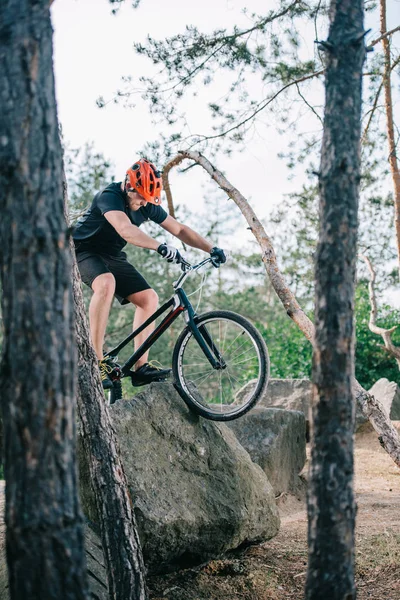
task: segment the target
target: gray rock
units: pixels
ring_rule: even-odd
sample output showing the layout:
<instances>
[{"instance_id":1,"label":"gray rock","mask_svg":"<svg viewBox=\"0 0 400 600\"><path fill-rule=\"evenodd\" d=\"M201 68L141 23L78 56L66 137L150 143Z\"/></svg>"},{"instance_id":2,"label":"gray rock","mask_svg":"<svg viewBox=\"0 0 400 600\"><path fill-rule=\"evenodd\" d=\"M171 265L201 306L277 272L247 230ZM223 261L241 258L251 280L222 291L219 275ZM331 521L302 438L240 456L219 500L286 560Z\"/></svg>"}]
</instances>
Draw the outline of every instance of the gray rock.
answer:
<instances>
[{"instance_id":1,"label":"gray rock","mask_svg":"<svg viewBox=\"0 0 400 600\"><path fill-rule=\"evenodd\" d=\"M270 379L267 388L258 403L258 406L274 407L303 412L307 420L311 406L312 396L312 382L307 379ZM238 401L244 395L248 393L250 388L254 387L255 380L251 381L238 392Z\"/></svg>"},{"instance_id":2,"label":"gray rock","mask_svg":"<svg viewBox=\"0 0 400 600\"><path fill-rule=\"evenodd\" d=\"M302 412L306 420L306 440L309 441L309 432L311 420L312 394L312 382L307 379L272 379L269 380L267 388L258 402L258 406L272 407ZM238 392L237 399L239 402L243 395L248 393L251 388L255 386L255 381L251 381Z\"/></svg>"},{"instance_id":3,"label":"gray rock","mask_svg":"<svg viewBox=\"0 0 400 600\"><path fill-rule=\"evenodd\" d=\"M279 518L272 487L261 468L253 463L230 429L224 425L202 419L190 412L170 384L152 384L130 401L120 401L111 407L112 420L119 442L123 461L134 505L146 565L151 572L162 572L206 561L242 544L270 539L279 531ZM96 521L95 507L87 477L81 476L82 497L84 512L91 520ZM82 452L78 452L83 463Z\"/></svg>"},{"instance_id":4,"label":"gray rock","mask_svg":"<svg viewBox=\"0 0 400 600\"><path fill-rule=\"evenodd\" d=\"M261 400L260 404L269 407L276 407L303 412L307 420L312 403L312 382L307 379L270 379L266 392Z\"/></svg>"},{"instance_id":5,"label":"gray rock","mask_svg":"<svg viewBox=\"0 0 400 600\"><path fill-rule=\"evenodd\" d=\"M272 485L276 496L285 493L290 493L303 497L305 490L305 483L298 477L305 464L306 458L306 425L304 413L297 411L292 411L275 408L267 408L263 406L257 406L249 413L239 419L228 424L242 445L249 453L253 461L263 469Z\"/></svg>"},{"instance_id":6,"label":"gray rock","mask_svg":"<svg viewBox=\"0 0 400 600\"><path fill-rule=\"evenodd\" d=\"M369 391L370 394L380 401L391 420L400 420L400 389L396 382L391 382L385 378L381 378L375 383Z\"/></svg>"}]
</instances>

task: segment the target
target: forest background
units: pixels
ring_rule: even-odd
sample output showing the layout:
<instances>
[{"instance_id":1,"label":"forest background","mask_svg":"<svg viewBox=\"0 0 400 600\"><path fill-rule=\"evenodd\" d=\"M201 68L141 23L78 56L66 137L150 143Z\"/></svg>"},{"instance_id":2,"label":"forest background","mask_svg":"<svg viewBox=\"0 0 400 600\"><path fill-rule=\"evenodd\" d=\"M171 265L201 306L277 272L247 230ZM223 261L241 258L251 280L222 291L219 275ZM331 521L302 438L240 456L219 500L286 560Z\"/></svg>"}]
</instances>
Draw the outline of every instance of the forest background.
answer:
<instances>
[{"instance_id":1,"label":"forest background","mask_svg":"<svg viewBox=\"0 0 400 600\"><path fill-rule=\"evenodd\" d=\"M351 62L352 46L357 47L359 56L364 55L364 38L367 34L367 51L376 49L367 63L364 74L364 110L362 140L363 165L361 183L360 238L359 249L372 263L379 276L376 283L380 305L379 321L382 325L382 314L390 320L389 327L399 319L395 307L381 305L394 297L394 291L398 285L398 271L395 267L396 250L400 247L400 228L397 232L397 249L393 233L393 199L399 207L400 189L394 199L391 194L388 159L393 162L398 141L398 129L382 126L382 114L391 104L387 96L382 100L382 90L387 91L389 77L395 80L400 58L394 42L390 43L390 59L380 51L379 41L383 39L382 47L387 50L388 38L400 30L400 24L387 34L386 17L381 20L380 29L359 32L362 20L363 2L357 3L357 14L347 27L342 27L339 18L335 28L342 36L337 47L335 36L326 40L327 4L321 0L305 3L300 0L283 1L275 6L275 13L262 14L246 11L239 13L247 22L247 26L234 24L216 29L217 21L214 11L209 10L208 19L210 24L206 33L200 31L199 27L190 25L171 37L158 39L150 37L141 42L136 36L134 50L149 65L138 78L139 70L133 75L125 75L120 89L109 95L97 95L98 114L107 114L111 106L120 106L128 116L120 123L113 119L113 137L115 145L109 140L110 155L96 146L100 132L99 128L93 145L76 145L65 127L63 138L69 183L71 217L77 218L90 202L94 192L110 180L122 178L125 168L114 168L108 157L116 158L116 146L123 140L128 140L133 153L147 155L161 166L181 148L201 150L228 174L236 160L235 183L247 196L254 195L251 199L257 211L264 211L266 229L270 232L284 272L290 286L309 313L313 314L313 260L318 219L316 212L316 180L324 179L324 159L321 164L322 173L318 173L317 158L321 137L323 98L320 98L320 80L325 70L325 59L328 53L327 69L329 78L331 66L336 67L344 55ZM208 184L200 185L196 182L197 170L187 167L180 170L180 178L190 180L189 191L180 197L173 188L176 212L179 219L194 224L195 228L212 237L214 242L231 250L231 260L225 269L215 272L201 298L201 310L217 305L238 310L253 319L265 336L273 357L273 376L284 370L283 376L300 376L309 369L310 359L301 344L296 344L296 334L289 331L285 337L286 318L277 309L275 298L259 270L259 254L254 249L253 243L245 237L246 229L228 200ZM19 295L30 312L33 298L38 290L39 304L44 307L51 302L49 269L37 268L35 260L31 269L25 256L32 258L43 256L45 266L51 244L44 247L44 228L40 228L39 245L33 247L30 237L31 233L26 224L32 214L62 217L62 211L57 212L51 203L55 197L53 190L58 187L61 201L62 156L57 127L43 127L47 122L47 108L52 106L52 123L57 126L52 81L51 86L37 85L35 91L45 92L44 96L32 94L32 98L38 98L35 124L43 134L45 154L49 154L54 144L56 160L52 163L41 159L36 136L32 138L34 151L28 153L32 163L31 169L23 168L23 175L38 172L42 166L40 181L46 181L43 192L27 194L29 211L24 213L17 199L26 190L17 171L13 180L10 176L13 157L12 151L7 154L8 168L6 182L11 181L8 203L11 209L2 222L2 234L5 240L18 240L17 244L5 243L4 264L6 274L12 249L18 258L19 277L2 277L4 288L4 318L7 334L4 354L6 368L2 371L13 381L13 369L18 373L19 362L24 355L18 342L25 337L9 317L14 305L9 300L14 298L15 285L26 282ZM25 398L20 386L13 386L15 403L5 406L6 442L7 508L7 534L14 542L20 539L18 532L21 525L13 516L22 514L26 522L25 512L17 509L14 500L22 496L18 491L27 487L19 476L27 462L32 462L31 450L19 462L13 458L18 455L7 441L17 440L16 431L23 431L24 439L42 439L46 437L48 427L40 427L40 420L36 415L43 416L50 423L44 400L47 396L42 387L51 384L49 397L59 399L53 387L52 374L58 383L61 370L64 378L62 385L70 391L64 398L73 398L71 383L74 379L68 371L68 360L73 367L73 321L64 319L60 329L51 329L50 334L58 353L58 360L50 362L47 369L43 371L43 361L39 366L31 405L35 419L30 419ZM322 279L318 274L329 274L340 264L345 277L333 291L343 291L342 283L350 273L352 281L356 250L353 242L350 253L346 241L355 242L355 235L342 235L349 232L345 222L341 222L340 231L335 231L338 221L326 219L322 228L329 242L329 256L319 253L317 280L320 292L322 280L330 290L332 278ZM104 506L104 490L112 492L105 498L108 515L115 505L113 495L119 502L118 519L101 519L104 525L103 546L106 553L112 548L121 548L121 544L109 544L106 538L114 536L116 524L120 523L120 515L126 515L126 523L131 523L133 531L121 530L125 539L131 540L137 539L125 485L104 485L104 473L98 474L94 464L91 472L99 495L98 507ZM348 139L350 145L355 139L353 135L359 121L360 97L359 93L350 100L357 111L355 122L349 121L349 130L345 129L346 111L342 110L342 139L340 128L335 126L341 117L336 104L327 102L325 115L330 126L324 128L323 158L328 158L328 164L334 157L329 135L341 142L339 174L348 166L348 146L343 147L343 140ZM99 385L96 360L93 355L92 366L98 378L89 386L90 376L81 377L78 398L78 409L81 413L81 422L87 425L99 423L98 416L103 414L103 431L113 432L107 424L108 413L104 408L102 391L99 387L97 402L91 403L91 394ZM149 280L158 290L162 298L169 294L166 287L175 274L169 267L162 264L155 255L133 248L131 258L148 276ZM108 481L123 474L112 437L97 436L91 432L84 436L88 455L97 457L93 462L99 463L97 451L93 453L92 442L101 443ZM352 399L348 384L348 394L336 396L338 401L346 400L344 405L326 402L343 420L346 440L338 445L351 449L348 455L350 468L342 461L337 461L339 455L333 446L332 464L344 464L344 472L351 477ZM86 64L85 74L89 75L91 67L102 63L99 48L105 48L111 56L114 49L122 51L117 42L104 34L93 46L95 50L93 61L87 62L83 51L80 60ZM129 331L132 316L130 311L115 311L115 319L110 328L108 345L124 330ZM12 119L3 119L8 136L1 137L4 146L12 136L11 129L21 130L20 143L24 147L24 118L14 111L10 113ZM263 159L255 157L250 145L257 137L270 145L268 154ZM47 338L43 337L35 350L28 334L23 341L28 343L25 353L39 356L43 348L52 347ZM77 507L73 463L73 442L65 445L71 468L68 472L72 475L71 498ZM319 413L325 417L318 407L315 422L315 464L318 465L318 442L327 437L321 433ZM352 315L352 293L343 303L343 313L334 309L332 322L344 320L346 310ZM263 248L263 258L278 294L285 285L276 286L270 267L273 261L273 250ZM90 361L90 346L81 340L80 357L80 374ZM358 274L359 290L359 303L369 298L365 293L366 273L361 266ZM49 307L44 315L52 328L61 314L59 303L55 302L55 312ZM209 116L208 129L197 121L198 100ZM89 133L89 123L85 124L83 111L76 110L74 116L84 134ZM285 177L279 180L278 169L271 172L271 166L279 156L285 169ZM46 69L41 69L45 76L51 72L51 44L46 45ZM138 18L130 19L130 31L149 31L145 24L141 27ZM89 97L81 87L77 78L70 90L77 96ZM377 7L371 2L366 2L367 16L374 22ZM365 365L373 353L366 344L359 363ZM153 132L143 137L141 126L146 120L152 124ZM353 365L350 360L348 369L337 373L338 379L346 375L349 384ZM12 67L7 69L7 74L14 73L16 53L6 53ZM140 98L149 109L149 117L138 108L135 98ZM20 562L10 580L20 585L21 578L17 571L23 571ZM329 375L320 387L330 393L333 379ZM316 303L319 314L326 306L324 292ZM17 324L28 332L33 321L26 318ZM358 70L349 83L349 89L353 88L352 82L360 81L361 59ZM327 98L335 100L335 86L327 85ZM94 11L87 31L93 31L98 22ZM332 240L341 238L344 243L337 248L345 251L340 254L332 244ZM168 345L158 349L158 356L165 362ZM68 291L69 272L64 270L63 289ZM357 341L357 350L363 349L362 338L366 331L362 329ZM196 202L195 190L204 192L204 202ZM357 194L350 193L353 202L352 215L356 214ZM291 317L296 316L296 310L292 311L291 304L282 301ZM255 215L248 221L256 232L259 228ZM341 192L335 196L337 203L330 212L333 216L341 200ZM47 462L42 462L46 467L45 477L51 482L53 473L47 467ZM47 333L47 326L35 326L34 333ZM69 52L75 47L75 36L71 30ZM397 166L392 164L394 182L399 182ZM357 375L366 388L370 384L359 371ZM199 281L193 287L193 294L200 294L201 286ZM64 292L60 295L71 308L70 296ZM36 489L52 489L63 490L56 486L41 485ZM382 358L378 364L379 377L384 374ZM318 494L310 490L310 508ZM143 2L135 0L134 4L138 15ZM27 89L27 85L18 88L22 100ZM265 202L265 196L276 198L272 206ZM111 0L118 15L121 2ZM344 215L346 210L347 194L342 193ZM319 480L313 477L312 468L310 481L318 488ZM330 16L340 17L340 10L335 13L333 3ZM14 90L6 78L3 89ZM50 24L46 13L45 27L50 35ZM373 402L372 398L359 398L359 403ZM358 144L352 146L358 164ZM215 181L222 182L223 178L214 170ZM340 364L328 357L328 367ZM24 26L31 23L31 18L20 19ZM291 178L293 189L289 190L284 186ZM381 0L380 7L386 13L386 0ZM310 29L315 34L304 36L304 28ZM110 580L112 585L114 569L109 565ZM75 291L79 290L79 281L74 277ZM337 345L342 354L345 339ZM370 378L372 369L368 368L363 375ZM379 431L379 423L372 414L371 418ZM343 79L337 78L336 84L343 88ZM77 556L76 564L82 568L81 556ZM35 34L35 39L41 39L41 28ZM358 311L357 320L362 323L362 311ZM352 28L357 22L358 27L355 38ZM346 349L350 350L351 340L348 335ZM349 521L349 536L343 537L350 540L352 525ZM236 4L232 1L224 3L226 8ZM59 242L52 245L60 250L63 244ZM26 49L26 37L22 37L22 47ZM72 409L69 414L71 425L74 421ZM329 342L334 343L335 331L331 329L332 338ZM169 200L168 205L172 215L174 207ZM314 361L314 376L318 361L318 356ZM69 68L76 75L74 65L70 63ZM11 393L9 384L5 389L6 395ZM313 37L318 41L317 46L310 42ZM321 504L329 507L330 498ZM393 146L387 150L388 137ZM121 29L119 33L121 41L125 39ZM197 259L186 249L191 260ZM65 315L72 316L72 311L65 310ZM317 533L316 540L326 539ZM3 20L13 26L12 19ZM311 552L311 556L318 556L320 552ZM33 513L32 523L38 523ZM168 5L169 17L174 18ZM205 103L204 94L208 94L209 98ZM90 42L88 34L84 46ZM139 564L134 557L131 564ZM331 458L326 452L323 459ZM24 81L22 75L16 83ZM35 432L31 437L31 424ZM30 274L38 275L35 281ZM346 77L344 68L340 75ZM334 124L330 117L336 115ZM230 195L235 195L224 185ZM74 531L79 536L79 526ZM47 34L46 43L52 37ZM341 386L333 386L335 392ZM17 222L21 229L15 230ZM31 75L37 75L34 68ZM58 501L55 494L55 508ZM320 191L325 186L320 183ZM19 407L19 415L14 407ZM324 484L323 489L331 489ZM346 50L343 56L340 49ZM144 572L140 566L139 574ZM358 165L356 173L358 183ZM73 424L69 430L73 433ZM59 497L65 498L64 492Z\"/></svg>"},{"instance_id":2,"label":"forest background","mask_svg":"<svg viewBox=\"0 0 400 600\"><path fill-rule=\"evenodd\" d=\"M326 16L321 1L314 15L309 11L275 22L266 47L262 29L248 34L242 47L240 38L217 64L199 67L215 32L237 33L258 25L266 12L260 1L249 1L245 10L234 0L202 3L201 9L176 0L166 7L162 2L142 2L135 11L126 3L116 3L114 16L108 6L96 6L96 27L89 27L95 3L87 0L72 4L59 0L52 11L55 30L55 63L59 110L64 136L72 218L76 218L90 203L94 193L112 180L121 181L128 162L143 153L161 165L180 148L202 149L248 198L270 234L282 270L289 285L310 317L313 313L313 259L318 229L316 171L322 130L323 78L307 76L323 69L323 57L309 39L323 39L326 29ZM210 308L226 308L250 317L264 336L271 354L271 377L298 378L311 377L311 345L283 311L265 275L257 247L237 207L197 169L174 171L171 178L177 217L230 252L230 262L208 278L202 291L200 279L193 282L194 302L202 312ZM388 159L382 88L383 57L379 43L368 56L364 70L363 171L360 213L359 253L367 254L377 272L378 324L386 329L398 324L400 300L393 221L393 194ZM369 273L360 257L356 295L356 377L367 390L381 376L400 383L397 363L385 350L381 338L369 330L370 303L368 292ZM127 246L129 259L138 266L163 301L171 294L176 268L162 264L152 252ZM113 310L108 329L107 343L110 347L130 331L132 312L129 307ZM399 111L399 31L391 36L393 105L396 123ZM366 2L367 43L379 37L379 17L376 3ZM168 365L175 335L171 330L170 347L162 339L154 349L151 357ZM398 26L399 1L387 3L387 30ZM197 56L181 56L183 67L170 59L175 50L197 44ZM148 232L164 242L167 234L149 225ZM189 261L200 259L201 253L185 248ZM305 78L280 94L286 81ZM394 332L393 343L400 343L400 332ZM278 9L278 3L269 2L268 9ZM79 49L82 42L89 50L83 54ZM257 111L266 97L265 109ZM73 49L65 39L74 39ZM396 127L396 145L400 134Z\"/></svg>"},{"instance_id":3,"label":"forest background","mask_svg":"<svg viewBox=\"0 0 400 600\"><path fill-rule=\"evenodd\" d=\"M244 10L237 0L204 1L201 7L176 0L167 3L143 0L135 11L127 2L110 5L89 0L58 0L53 6L55 68L59 115L63 133L72 220L78 217L90 203L94 193L112 181L120 181L128 164L143 153L162 166L178 149L190 147L204 151L250 201L270 235L286 280L310 318L313 313L313 258L318 231L316 172L322 131L323 77L307 78L308 74L323 69L323 57L311 39L324 39L327 21L322 2L315 3L316 13L299 11L296 20L283 18L273 23L267 45L261 29L246 35L245 45L235 44L219 64L197 70L196 77L178 85L185 77L167 61L174 45L212 38L216 31L231 33L253 28L265 15L265 2L249 0ZM203 169L174 170L170 177L175 201L176 217L229 251L231 260L217 273L211 273L202 290L200 278L191 282L194 302L200 312L213 308L225 308L241 313L254 322L266 340L270 353L272 378L310 378L312 347L283 310L264 272L258 247L237 207L209 179ZM365 68L361 202L359 248L370 258L377 273L378 324L386 329L398 324L400 300L393 218L393 196L389 167L381 80L383 57L379 43L367 57ZM356 295L356 377L367 390L381 376L400 383L397 363L386 351L380 338L369 330L370 303L368 292L369 273L360 257ZM128 256L164 300L170 295L177 271L149 251L127 246ZM109 348L131 330L132 308L113 306L107 336ZM395 122L399 122L399 51L400 31L391 35L392 75ZM379 17L376 3L366 2L367 43L379 37ZM169 365L175 332L171 330L169 345L162 338L152 352L152 358ZM387 2L387 30L398 26L399 1ZM150 224L147 231L162 242L169 239L165 232ZM183 251L191 262L200 259L202 253L187 248ZM296 78L305 80L279 94L281 87ZM268 10L278 9L286 3L268 2ZM400 331L393 334L394 344L400 344ZM268 106L257 112L266 97ZM188 70L195 59L187 56ZM85 288L86 302L91 293Z\"/></svg>"}]
</instances>

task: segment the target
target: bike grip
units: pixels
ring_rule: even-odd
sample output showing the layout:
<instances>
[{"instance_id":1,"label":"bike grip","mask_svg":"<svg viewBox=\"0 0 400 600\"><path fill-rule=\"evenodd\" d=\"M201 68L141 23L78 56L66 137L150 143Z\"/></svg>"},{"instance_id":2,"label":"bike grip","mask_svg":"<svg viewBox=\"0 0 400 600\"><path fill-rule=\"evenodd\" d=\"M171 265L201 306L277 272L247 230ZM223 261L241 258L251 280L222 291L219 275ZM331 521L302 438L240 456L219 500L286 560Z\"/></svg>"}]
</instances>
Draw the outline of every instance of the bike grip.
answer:
<instances>
[{"instance_id":1,"label":"bike grip","mask_svg":"<svg viewBox=\"0 0 400 600\"><path fill-rule=\"evenodd\" d=\"M167 255L168 251L168 250L165 244L160 244L158 248L157 247L157 251L163 258Z\"/></svg>"}]
</instances>

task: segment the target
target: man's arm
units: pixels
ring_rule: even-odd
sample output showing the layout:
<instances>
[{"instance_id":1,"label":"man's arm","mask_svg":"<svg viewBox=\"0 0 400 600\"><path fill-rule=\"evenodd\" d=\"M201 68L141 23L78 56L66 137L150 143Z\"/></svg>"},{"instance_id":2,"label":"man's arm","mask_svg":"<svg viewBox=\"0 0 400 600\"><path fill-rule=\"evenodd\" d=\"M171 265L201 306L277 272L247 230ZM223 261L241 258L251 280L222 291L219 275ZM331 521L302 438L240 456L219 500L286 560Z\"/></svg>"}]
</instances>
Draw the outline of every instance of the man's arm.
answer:
<instances>
[{"instance_id":1,"label":"man's arm","mask_svg":"<svg viewBox=\"0 0 400 600\"><path fill-rule=\"evenodd\" d=\"M176 221L173 217L169 216L159 225L167 231L189 246L200 249L206 252L210 253L213 247L213 245L200 235L189 227Z\"/></svg>"},{"instance_id":2,"label":"man's arm","mask_svg":"<svg viewBox=\"0 0 400 600\"><path fill-rule=\"evenodd\" d=\"M152 238L142 231L136 226L132 224L128 217L124 212L116 210L103 213L106 219L114 228L121 237L128 242L136 246L153 250L157 250L161 243Z\"/></svg>"}]
</instances>

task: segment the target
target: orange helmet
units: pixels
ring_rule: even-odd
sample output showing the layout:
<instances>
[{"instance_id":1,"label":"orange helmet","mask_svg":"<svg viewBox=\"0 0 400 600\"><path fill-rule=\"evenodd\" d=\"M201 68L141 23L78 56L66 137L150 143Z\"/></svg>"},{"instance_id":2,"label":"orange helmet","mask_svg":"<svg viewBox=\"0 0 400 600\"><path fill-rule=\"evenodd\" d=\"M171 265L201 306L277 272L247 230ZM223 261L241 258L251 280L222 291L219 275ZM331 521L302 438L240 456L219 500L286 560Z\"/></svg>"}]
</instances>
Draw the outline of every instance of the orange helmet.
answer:
<instances>
[{"instance_id":1,"label":"orange helmet","mask_svg":"<svg viewBox=\"0 0 400 600\"><path fill-rule=\"evenodd\" d=\"M125 184L125 191L137 191L146 201L157 205L161 203L162 180L161 176L161 172L157 170L153 163L143 158L136 162L127 170Z\"/></svg>"}]
</instances>

